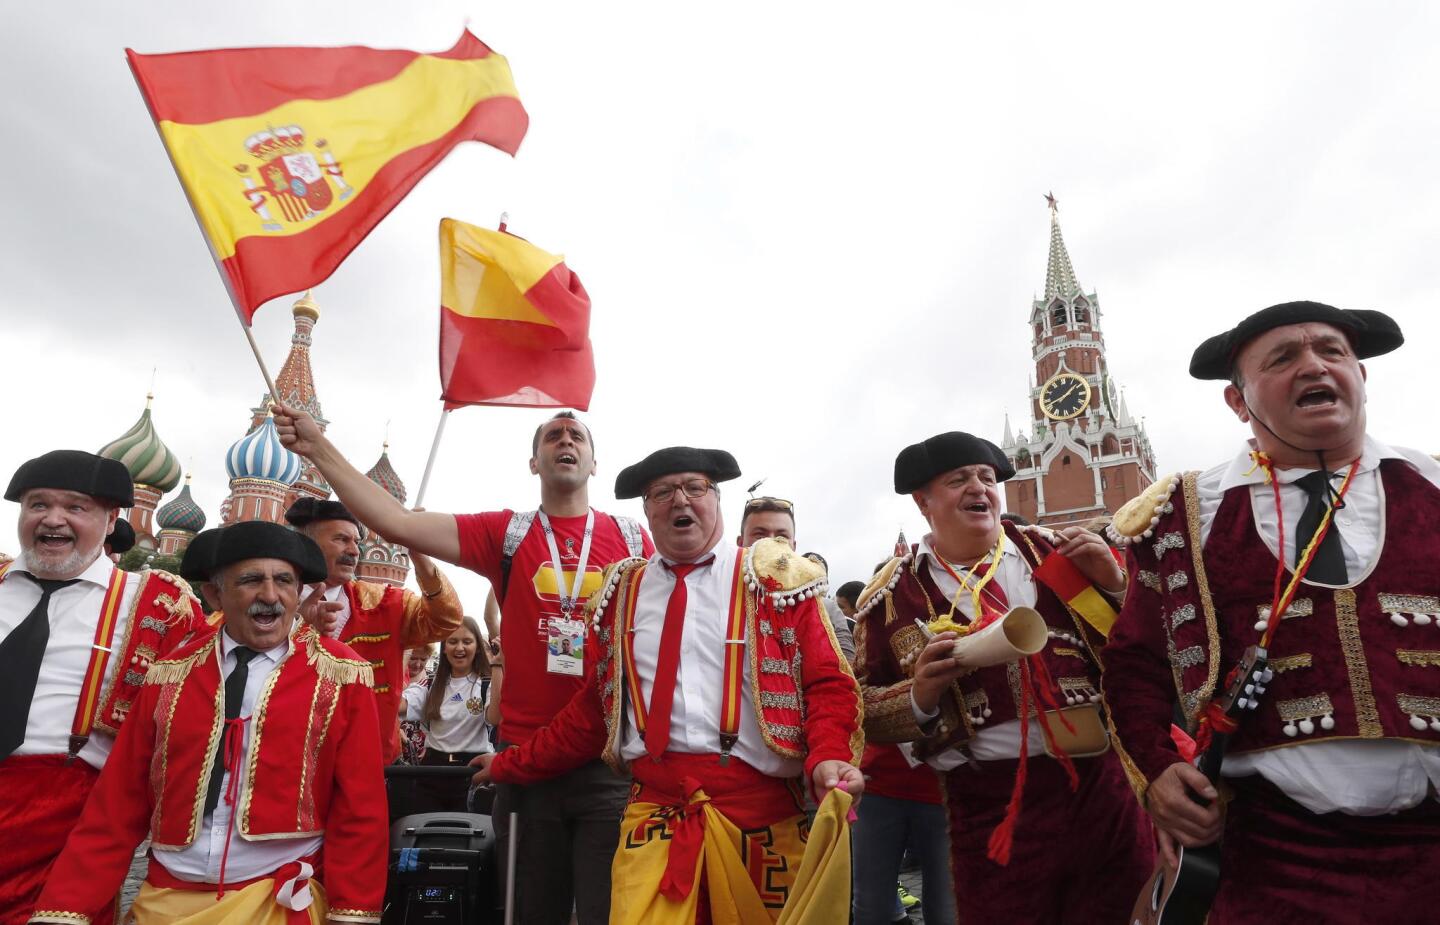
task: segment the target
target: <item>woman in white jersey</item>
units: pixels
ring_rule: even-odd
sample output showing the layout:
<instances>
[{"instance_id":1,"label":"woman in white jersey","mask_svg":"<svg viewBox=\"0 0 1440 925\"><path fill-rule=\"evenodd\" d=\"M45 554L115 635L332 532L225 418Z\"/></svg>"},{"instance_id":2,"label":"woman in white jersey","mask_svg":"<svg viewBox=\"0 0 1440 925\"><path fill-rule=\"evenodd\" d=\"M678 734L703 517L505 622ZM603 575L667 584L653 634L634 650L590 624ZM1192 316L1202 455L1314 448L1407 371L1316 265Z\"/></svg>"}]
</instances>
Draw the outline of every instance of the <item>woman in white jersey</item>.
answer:
<instances>
[{"instance_id":1,"label":"woman in white jersey","mask_svg":"<svg viewBox=\"0 0 1440 925\"><path fill-rule=\"evenodd\" d=\"M442 654L432 679L422 678L405 688L406 719L421 722L426 732L426 745L421 765L465 766L476 755L494 751L485 714L490 685L488 661L478 625L474 619L466 616L459 627L443 644ZM467 777L438 779L421 790L417 811L466 811Z\"/></svg>"}]
</instances>

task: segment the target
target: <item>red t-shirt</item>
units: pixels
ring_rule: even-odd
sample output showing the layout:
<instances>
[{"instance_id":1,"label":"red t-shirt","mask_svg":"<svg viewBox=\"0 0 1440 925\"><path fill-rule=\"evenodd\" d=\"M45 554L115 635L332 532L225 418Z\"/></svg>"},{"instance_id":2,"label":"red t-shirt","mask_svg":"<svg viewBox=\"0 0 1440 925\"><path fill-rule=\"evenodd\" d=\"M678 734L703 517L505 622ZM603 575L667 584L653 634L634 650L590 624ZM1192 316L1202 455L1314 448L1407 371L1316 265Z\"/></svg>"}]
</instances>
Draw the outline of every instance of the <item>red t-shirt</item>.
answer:
<instances>
[{"instance_id":1,"label":"red t-shirt","mask_svg":"<svg viewBox=\"0 0 1440 925\"><path fill-rule=\"evenodd\" d=\"M912 768L899 749L893 744L867 743L862 759L861 769L866 778L865 793L932 804L941 804L942 799L937 772L924 763Z\"/></svg>"},{"instance_id":2,"label":"red t-shirt","mask_svg":"<svg viewBox=\"0 0 1440 925\"><path fill-rule=\"evenodd\" d=\"M523 744L569 702L584 678L547 672L547 651L550 619L563 617L556 578L545 534L537 516L513 556L501 610L501 633L507 675L500 698L501 725L499 738L508 743ZM460 564L484 576L499 591L505 532L514 512L510 510L456 516L461 552ZM604 567L630 555L624 536L612 516L597 512L581 595L586 598L599 587ZM583 542L586 516L550 519L565 574L563 588L571 589ZM645 556L654 551L650 536L641 528ZM586 670L595 655L586 651ZM578 606L573 619L583 619Z\"/></svg>"}]
</instances>

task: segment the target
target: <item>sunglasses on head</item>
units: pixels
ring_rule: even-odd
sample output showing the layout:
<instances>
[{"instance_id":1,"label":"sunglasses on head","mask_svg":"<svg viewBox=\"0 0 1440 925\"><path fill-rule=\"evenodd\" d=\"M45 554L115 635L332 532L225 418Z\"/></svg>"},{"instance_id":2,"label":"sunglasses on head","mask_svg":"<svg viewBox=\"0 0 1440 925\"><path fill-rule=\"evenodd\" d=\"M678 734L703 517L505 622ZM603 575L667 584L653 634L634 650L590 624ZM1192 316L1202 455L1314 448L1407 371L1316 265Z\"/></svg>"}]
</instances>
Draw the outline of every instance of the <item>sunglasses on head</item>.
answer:
<instances>
[{"instance_id":1,"label":"sunglasses on head","mask_svg":"<svg viewBox=\"0 0 1440 925\"><path fill-rule=\"evenodd\" d=\"M789 512L793 515L794 509L794 503L788 500L769 496L747 498L743 510L746 514L758 511L767 511L771 510Z\"/></svg>"}]
</instances>

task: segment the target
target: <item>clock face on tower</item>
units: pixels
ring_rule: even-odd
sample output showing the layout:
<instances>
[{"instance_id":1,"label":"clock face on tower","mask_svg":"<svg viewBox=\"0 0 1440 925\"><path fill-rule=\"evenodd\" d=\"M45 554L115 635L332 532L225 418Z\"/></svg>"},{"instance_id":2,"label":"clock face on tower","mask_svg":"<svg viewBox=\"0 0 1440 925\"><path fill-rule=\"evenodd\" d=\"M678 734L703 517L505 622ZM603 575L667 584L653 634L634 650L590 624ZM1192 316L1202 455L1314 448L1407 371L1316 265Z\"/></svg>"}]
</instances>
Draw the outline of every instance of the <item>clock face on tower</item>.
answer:
<instances>
[{"instance_id":1,"label":"clock face on tower","mask_svg":"<svg viewBox=\"0 0 1440 925\"><path fill-rule=\"evenodd\" d=\"M1055 420L1065 420L1078 416L1087 406L1091 396L1090 385L1081 377L1069 372L1060 372L1047 381L1042 388L1040 398L1041 409L1048 417Z\"/></svg>"}]
</instances>

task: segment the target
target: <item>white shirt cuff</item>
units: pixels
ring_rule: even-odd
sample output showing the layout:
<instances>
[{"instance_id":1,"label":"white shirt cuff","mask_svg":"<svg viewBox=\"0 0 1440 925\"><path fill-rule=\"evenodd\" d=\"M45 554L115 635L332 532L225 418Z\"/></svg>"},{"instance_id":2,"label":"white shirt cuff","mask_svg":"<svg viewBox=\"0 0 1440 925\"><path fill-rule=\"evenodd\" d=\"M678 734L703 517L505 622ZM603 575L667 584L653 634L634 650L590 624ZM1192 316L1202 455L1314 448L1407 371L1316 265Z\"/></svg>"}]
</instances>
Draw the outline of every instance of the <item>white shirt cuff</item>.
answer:
<instances>
[{"instance_id":1,"label":"white shirt cuff","mask_svg":"<svg viewBox=\"0 0 1440 925\"><path fill-rule=\"evenodd\" d=\"M913 716L917 724L922 728L937 719L940 714L938 706L933 710L928 712L921 710L915 700L912 688L910 699L910 703Z\"/></svg>"}]
</instances>

